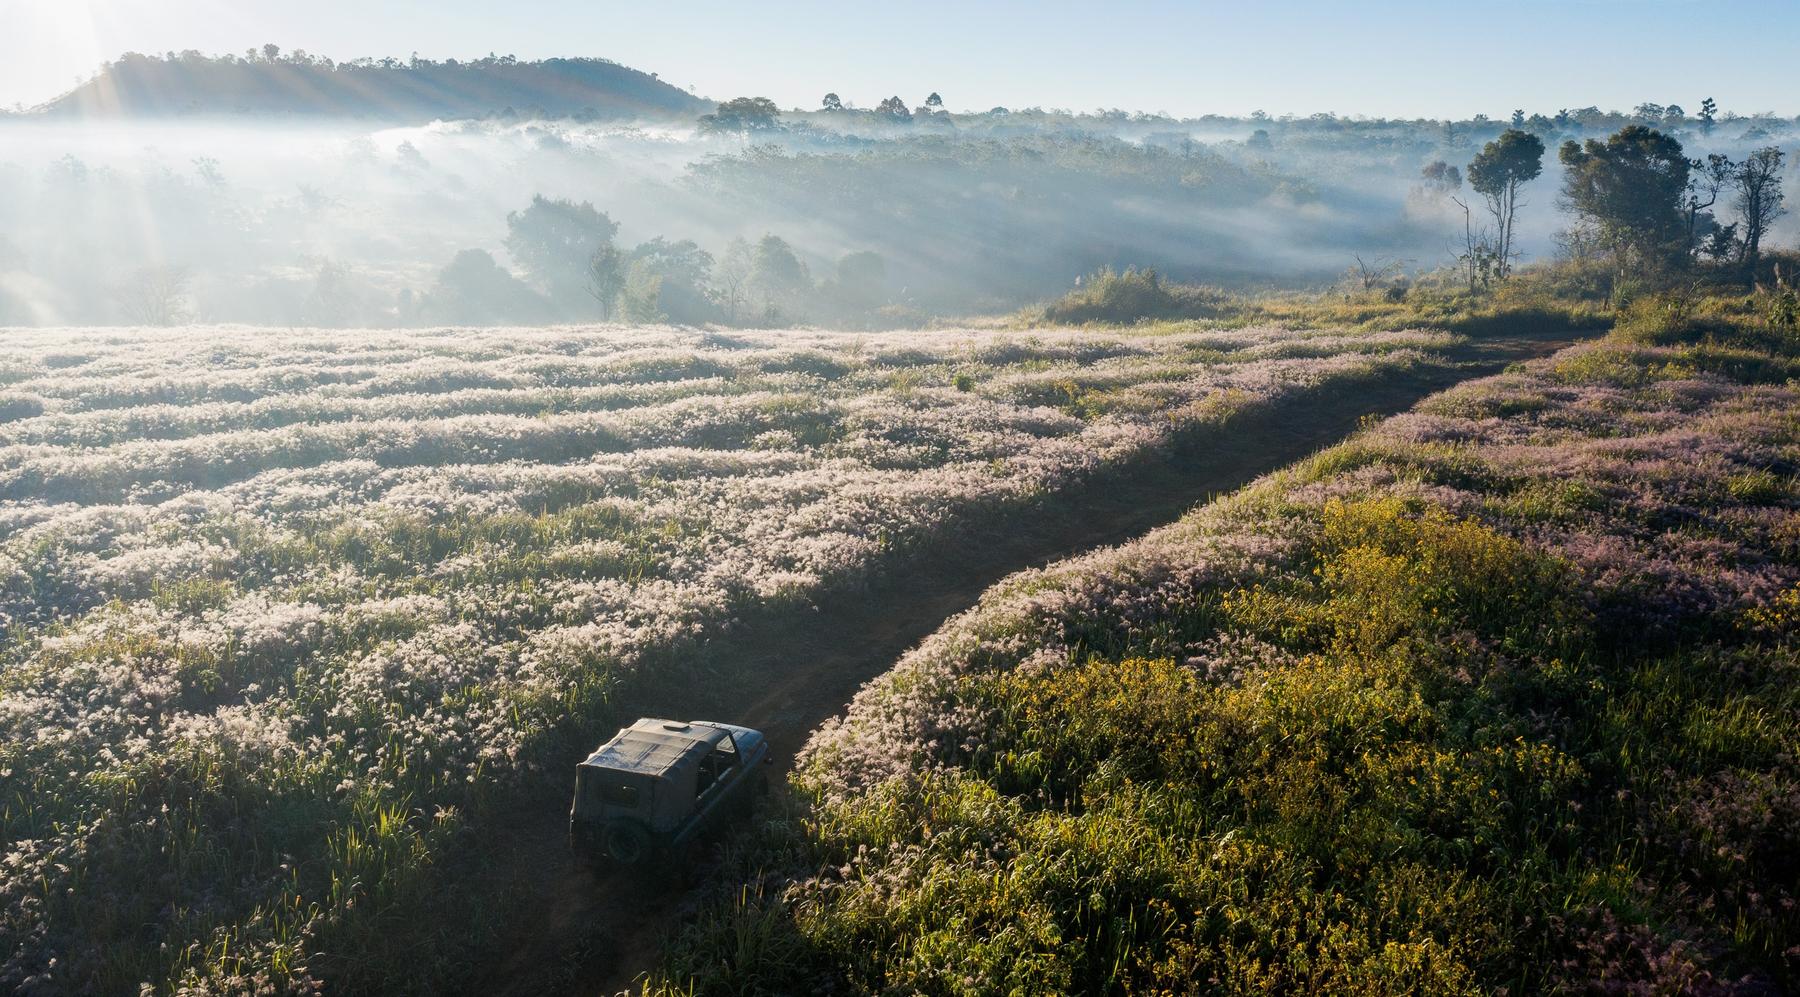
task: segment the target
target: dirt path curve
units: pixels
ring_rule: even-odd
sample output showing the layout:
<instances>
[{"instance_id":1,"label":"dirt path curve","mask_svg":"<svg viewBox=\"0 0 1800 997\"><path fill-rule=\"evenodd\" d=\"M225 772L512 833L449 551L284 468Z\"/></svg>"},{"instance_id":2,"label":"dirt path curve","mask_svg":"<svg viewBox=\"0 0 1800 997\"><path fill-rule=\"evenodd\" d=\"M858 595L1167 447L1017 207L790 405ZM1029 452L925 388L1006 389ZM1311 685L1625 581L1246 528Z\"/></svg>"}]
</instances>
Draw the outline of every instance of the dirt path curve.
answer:
<instances>
[{"instance_id":1,"label":"dirt path curve","mask_svg":"<svg viewBox=\"0 0 1800 997\"><path fill-rule=\"evenodd\" d=\"M647 715L700 716L757 727L768 734L778 771L785 771L811 731L844 708L859 688L1006 575L1093 548L1117 544L1178 518L1193 507L1341 440L1366 416L1402 412L1431 392L1570 345L1567 332L1554 337L1493 339L1471 344L1451 354L1451 363L1344 389L1325 389L1314 397L1238 420L1223 440L1211 433L1197 445L1052 497L1048 509L1008 531L983 535L960 546L956 558L921 558L900 566L867 592L835 594L822 601L812 623L753 626L717 649L742 674L766 676L758 695L730 701L731 691L676 689L660 700L632 704ZM629 872L586 873L575 868L566 849L566 802L506 828L510 848L489 873L508 877L525 898L526 917L501 926L503 960L468 981L468 993L610 995L626 989L654 964L661 939L695 901L678 883ZM571 781L557 772L548 777L559 787Z\"/></svg>"}]
</instances>

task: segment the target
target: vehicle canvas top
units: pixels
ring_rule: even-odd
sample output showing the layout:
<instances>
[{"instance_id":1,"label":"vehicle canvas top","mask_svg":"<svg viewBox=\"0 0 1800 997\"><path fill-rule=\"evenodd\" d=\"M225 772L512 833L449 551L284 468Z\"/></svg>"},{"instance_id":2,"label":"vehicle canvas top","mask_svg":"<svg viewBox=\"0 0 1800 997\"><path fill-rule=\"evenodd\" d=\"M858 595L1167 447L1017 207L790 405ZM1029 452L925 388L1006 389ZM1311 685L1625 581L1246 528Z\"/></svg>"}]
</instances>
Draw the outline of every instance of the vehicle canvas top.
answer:
<instances>
[{"instance_id":1,"label":"vehicle canvas top","mask_svg":"<svg viewBox=\"0 0 1800 997\"><path fill-rule=\"evenodd\" d=\"M727 731L715 726L656 719L642 719L623 729L581 764L617 772L627 772L655 777L693 765L728 735Z\"/></svg>"}]
</instances>

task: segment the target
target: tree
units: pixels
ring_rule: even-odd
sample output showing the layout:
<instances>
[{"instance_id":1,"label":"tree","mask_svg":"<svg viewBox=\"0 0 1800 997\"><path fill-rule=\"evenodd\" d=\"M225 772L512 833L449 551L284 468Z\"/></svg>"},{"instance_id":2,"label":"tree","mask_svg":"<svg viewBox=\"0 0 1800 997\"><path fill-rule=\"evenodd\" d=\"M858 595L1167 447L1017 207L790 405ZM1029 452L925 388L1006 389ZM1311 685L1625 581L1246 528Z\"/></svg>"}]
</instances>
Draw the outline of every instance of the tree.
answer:
<instances>
[{"instance_id":1,"label":"tree","mask_svg":"<svg viewBox=\"0 0 1800 997\"><path fill-rule=\"evenodd\" d=\"M487 250L469 249L460 252L439 274L427 302L430 317L435 320L463 324L515 323L533 324L545 321L552 315L548 303L528 286L499 265Z\"/></svg>"},{"instance_id":2,"label":"tree","mask_svg":"<svg viewBox=\"0 0 1800 997\"><path fill-rule=\"evenodd\" d=\"M1378 257L1366 262L1360 254L1353 254L1355 265L1349 272L1359 289L1366 292L1386 286L1404 274L1404 261Z\"/></svg>"},{"instance_id":3,"label":"tree","mask_svg":"<svg viewBox=\"0 0 1800 997\"><path fill-rule=\"evenodd\" d=\"M591 203L549 198L537 194L524 212L510 212L507 217L508 233L504 243L509 256L545 289L552 301L565 308L577 307L588 293L591 264L596 254L611 242L619 227L608 215L595 209Z\"/></svg>"},{"instance_id":4,"label":"tree","mask_svg":"<svg viewBox=\"0 0 1800 997\"><path fill-rule=\"evenodd\" d=\"M713 257L691 240L669 241L659 236L638 246L631 251L627 279L629 285L633 273L656 277L658 293L656 308L662 319L685 324L695 324L712 319L717 314L707 290L713 266Z\"/></svg>"},{"instance_id":5,"label":"tree","mask_svg":"<svg viewBox=\"0 0 1800 997\"><path fill-rule=\"evenodd\" d=\"M267 43L262 48L262 53L266 61L273 63L277 60L280 54L281 50L279 46L273 43Z\"/></svg>"},{"instance_id":6,"label":"tree","mask_svg":"<svg viewBox=\"0 0 1800 997\"><path fill-rule=\"evenodd\" d=\"M189 272L185 267L160 265L141 267L117 292L119 303L130 319L142 325L159 326L179 325L192 319L192 310L188 298Z\"/></svg>"},{"instance_id":7,"label":"tree","mask_svg":"<svg viewBox=\"0 0 1800 997\"><path fill-rule=\"evenodd\" d=\"M1733 180L1736 192L1733 204L1742 225L1742 237L1739 261L1753 281L1760 259L1760 243L1772 223L1784 213L1781 171L1784 155L1778 147L1767 147L1752 153L1739 165Z\"/></svg>"},{"instance_id":8,"label":"tree","mask_svg":"<svg viewBox=\"0 0 1800 997\"><path fill-rule=\"evenodd\" d=\"M944 104L943 100L939 93L934 91L928 95L924 103L925 106L934 110L939 110L943 108Z\"/></svg>"},{"instance_id":9,"label":"tree","mask_svg":"<svg viewBox=\"0 0 1800 997\"><path fill-rule=\"evenodd\" d=\"M1470 186L1483 197L1496 228L1498 276L1504 279L1510 272L1516 216L1520 205L1518 194L1523 185L1541 175L1544 150L1542 141L1529 133L1516 129L1509 129L1484 147L1469 164L1467 173Z\"/></svg>"},{"instance_id":10,"label":"tree","mask_svg":"<svg viewBox=\"0 0 1800 997\"><path fill-rule=\"evenodd\" d=\"M776 130L779 126L779 108L771 99L764 97L740 97L718 104L715 112L702 116L699 120L702 131L713 133L744 133Z\"/></svg>"},{"instance_id":11,"label":"tree","mask_svg":"<svg viewBox=\"0 0 1800 997\"><path fill-rule=\"evenodd\" d=\"M751 247L743 238L737 237L729 243L713 272L714 300L722 306L726 313L727 321L734 324L739 321L741 310L748 297L753 266Z\"/></svg>"},{"instance_id":12,"label":"tree","mask_svg":"<svg viewBox=\"0 0 1800 997\"><path fill-rule=\"evenodd\" d=\"M772 316L786 308L790 310L794 307L801 293L810 286L810 279L805 266L785 240L772 234L767 234L755 245L751 259L750 286L763 305L765 315Z\"/></svg>"},{"instance_id":13,"label":"tree","mask_svg":"<svg viewBox=\"0 0 1800 997\"><path fill-rule=\"evenodd\" d=\"M1712 215L1707 211L1715 205L1722 190L1732 183L1738 168L1725 154L1712 153L1704 160L1693 160L1690 165L1693 192L1688 197L1688 226L1690 251L1699 255L1703 235L1711 241L1707 244L1716 248L1720 230L1712 224ZM1725 238L1734 238L1736 226L1732 226Z\"/></svg>"},{"instance_id":14,"label":"tree","mask_svg":"<svg viewBox=\"0 0 1800 997\"><path fill-rule=\"evenodd\" d=\"M841 307L852 312L866 312L880 305L886 296L887 274L885 260L880 254L870 251L848 253L838 260L831 292Z\"/></svg>"},{"instance_id":15,"label":"tree","mask_svg":"<svg viewBox=\"0 0 1800 997\"><path fill-rule=\"evenodd\" d=\"M1495 274L1495 264L1496 254L1492 247L1492 242L1486 229L1477 230L1472 222L1473 213L1469 203L1456 196L1450 196L1450 201L1462 209L1465 225L1465 236L1463 250L1456 258L1464 271L1471 292L1490 283Z\"/></svg>"},{"instance_id":16,"label":"tree","mask_svg":"<svg viewBox=\"0 0 1800 997\"><path fill-rule=\"evenodd\" d=\"M839 95L834 92L828 92L823 97L821 106L823 111L830 112L835 112L843 110L843 105Z\"/></svg>"},{"instance_id":17,"label":"tree","mask_svg":"<svg viewBox=\"0 0 1800 997\"><path fill-rule=\"evenodd\" d=\"M612 318L625 277L625 261L623 255L609 239L599 246L590 257L584 279L584 291L597 302L602 320Z\"/></svg>"},{"instance_id":18,"label":"tree","mask_svg":"<svg viewBox=\"0 0 1800 997\"><path fill-rule=\"evenodd\" d=\"M647 261L639 260L633 262L628 269L619 297L619 310L623 320L635 324L646 324L664 322L667 317L660 308L663 279Z\"/></svg>"},{"instance_id":19,"label":"tree","mask_svg":"<svg viewBox=\"0 0 1800 997\"><path fill-rule=\"evenodd\" d=\"M1629 125L1603 142L1589 138L1583 146L1569 140L1560 148L1559 157L1565 168L1563 200L1568 208L1595 228L1596 235L1611 254L1621 277L1635 266L1662 268L1685 260L1687 233L1684 211L1692 166L1677 140L1642 125Z\"/></svg>"},{"instance_id":20,"label":"tree","mask_svg":"<svg viewBox=\"0 0 1800 997\"><path fill-rule=\"evenodd\" d=\"M1463 181L1462 172L1455 166L1438 159L1421 169L1421 179L1426 189L1435 193L1446 194L1462 189Z\"/></svg>"},{"instance_id":21,"label":"tree","mask_svg":"<svg viewBox=\"0 0 1800 997\"><path fill-rule=\"evenodd\" d=\"M910 123L913 118L912 112L901 98L896 95L883 100L877 105L875 112L878 117L885 118L893 123Z\"/></svg>"},{"instance_id":22,"label":"tree","mask_svg":"<svg viewBox=\"0 0 1800 997\"><path fill-rule=\"evenodd\" d=\"M1525 112L1521 109L1516 109L1512 112L1511 119L1511 127L1514 129L1523 129L1526 122L1526 117Z\"/></svg>"},{"instance_id":23,"label":"tree","mask_svg":"<svg viewBox=\"0 0 1800 997\"><path fill-rule=\"evenodd\" d=\"M1707 96L1702 103L1698 118L1701 123L1702 134L1710 135L1714 127L1717 110L1717 105L1713 98Z\"/></svg>"},{"instance_id":24,"label":"tree","mask_svg":"<svg viewBox=\"0 0 1800 997\"><path fill-rule=\"evenodd\" d=\"M1699 243L1698 254L1720 264L1736 259L1740 252L1740 244L1737 237L1738 223L1734 222L1726 225L1713 224Z\"/></svg>"},{"instance_id":25,"label":"tree","mask_svg":"<svg viewBox=\"0 0 1800 997\"><path fill-rule=\"evenodd\" d=\"M329 259L322 259L315 277L314 284L301 307L301 318L307 325L332 328L340 328L350 325L357 296L347 268Z\"/></svg>"}]
</instances>

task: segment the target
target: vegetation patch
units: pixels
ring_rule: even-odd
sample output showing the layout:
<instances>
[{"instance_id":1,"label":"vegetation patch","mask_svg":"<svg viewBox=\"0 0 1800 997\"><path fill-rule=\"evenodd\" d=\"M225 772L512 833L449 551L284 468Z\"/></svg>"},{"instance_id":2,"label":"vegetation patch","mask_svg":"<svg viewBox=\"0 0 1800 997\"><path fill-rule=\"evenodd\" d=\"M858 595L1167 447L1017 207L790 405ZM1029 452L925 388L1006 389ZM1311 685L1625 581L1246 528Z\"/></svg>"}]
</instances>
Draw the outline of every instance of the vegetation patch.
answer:
<instances>
[{"instance_id":1,"label":"vegetation patch","mask_svg":"<svg viewBox=\"0 0 1800 997\"><path fill-rule=\"evenodd\" d=\"M450 987L497 943L500 912L470 869L472 836L525 812L555 813L567 765L615 724L633 692L729 683L703 651L751 621L806 611L827 593L859 590L905 558L959 551L980 530L1019 521L1049 495L1172 451L1199 432L1227 432L1234 416L1439 361L1452 339L1418 331L1347 336L1276 328L1154 336L950 331L913 333L899 346L832 332L712 333L608 328L268 335L244 329L13 333L0 354L23 400L0 425L0 674L1 985L73 992L308 990L323 981L354 991ZM77 366L62 361L74 336L91 347Z\"/></svg>"},{"instance_id":2,"label":"vegetation patch","mask_svg":"<svg viewBox=\"0 0 1800 997\"><path fill-rule=\"evenodd\" d=\"M1650 992L1776 991L1800 984L1800 782L1794 610L1800 569L1789 534L1799 503L1782 473L1800 452L1794 390L1689 362L1688 346L1651 346L1629 333L1454 390L1134 544L1010 578L861 693L846 717L816 733L795 781L810 816L771 822L737 870L757 891L719 899L673 941L646 992L740 993L746 988L930 992L1265 992L1474 993L1622 988ZM1715 347L1785 363L1751 324ZM754 929L755 951L730 947Z\"/></svg>"}]
</instances>

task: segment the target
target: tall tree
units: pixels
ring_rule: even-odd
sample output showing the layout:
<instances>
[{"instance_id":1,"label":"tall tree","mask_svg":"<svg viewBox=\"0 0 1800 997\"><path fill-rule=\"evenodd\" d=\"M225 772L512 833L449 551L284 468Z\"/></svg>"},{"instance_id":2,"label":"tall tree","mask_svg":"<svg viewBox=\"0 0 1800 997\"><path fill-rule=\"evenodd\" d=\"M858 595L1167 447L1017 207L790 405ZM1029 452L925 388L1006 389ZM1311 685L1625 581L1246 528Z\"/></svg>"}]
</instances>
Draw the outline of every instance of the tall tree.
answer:
<instances>
[{"instance_id":1,"label":"tall tree","mask_svg":"<svg viewBox=\"0 0 1800 997\"><path fill-rule=\"evenodd\" d=\"M1686 262L1687 220L1684 212L1692 167L1678 141L1646 126L1629 125L1602 142L1591 138L1581 145L1569 140L1560 149L1559 158L1565 167L1563 199L1568 208L1593 226L1599 239L1611 254L1621 277L1633 266L1663 267Z\"/></svg>"},{"instance_id":2,"label":"tall tree","mask_svg":"<svg viewBox=\"0 0 1800 997\"><path fill-rule=\"evenodd\" d=\"M837 93L833 92L829 92L824 95L821 104L822 111L834 112L843 110L843 105L841 99Z\"/></svg>"},{"instance_id":3,"label":"tall tree","mask_svg":"<svg viewBox=\"0 0 1800 997\"><path fill-rule=\"evenodd\" d=\"M579 310L586 295L590 264L596 253L611 242L619 227L608 215L595 209L591 203L536 196L523 212L509 212L507 219L508 233L504 243L509 256L547 293L551 300L564 310Z\"/></svg>"},{"instance_id":4,"label":"tall tree","mask_svg":"<svg viewBox=\"0 0 1800 997\"><path fill-rule=\"evenodd\" d=\"M1518 196L1523 185L1541 175L1545 149L1541 140L1534 135L1515 128L1508 130L1486 145L1469 164L1467 174L1471 187L1482 196L1495 223L1498 276L1504 278L1510 274L1517 211L1522 206Z\"/></svg>"},{"instance_id":5,"label":"tall tree","mask_svg":"<svg viewBox=\"0 0 1800 997\"><path fill-rule=\"evenodd\" d=\"M1740 164L1733 180L1736 191L1733 206L1739 215L1742 231L1740 262L1753 280L1760 260L1760 243L1770 225L1785 212L1781 173L1784 154L1778 147L1767 147L1752 153Z\"/></svg>"},{"instance_id":6,"label":"tall tree","mask_svg":"<svg viewBox=\"0 0 1800 997\"><path fill-rule=\"evenodd\" d=\"M1710 135L1713 129L1717 112L1717 104L1713 98L1707 97L1702 102L1698 118L1701 123L1702 134Z\"/></svg>"}]
</instances>

